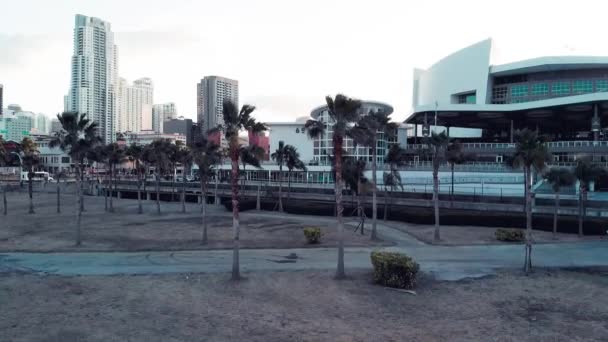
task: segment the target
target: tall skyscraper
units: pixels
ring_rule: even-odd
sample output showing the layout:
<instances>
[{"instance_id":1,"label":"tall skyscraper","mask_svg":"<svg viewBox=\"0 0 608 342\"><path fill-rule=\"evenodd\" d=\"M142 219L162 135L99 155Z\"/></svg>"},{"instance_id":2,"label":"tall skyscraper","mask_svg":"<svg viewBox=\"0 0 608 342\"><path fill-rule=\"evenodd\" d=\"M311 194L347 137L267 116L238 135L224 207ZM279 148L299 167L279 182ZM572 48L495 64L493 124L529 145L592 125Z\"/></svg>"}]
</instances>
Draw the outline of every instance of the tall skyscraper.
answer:
<instances>
[{"instance_id":1,"label":"tall skyscraper","mask_svg":"<svg viewBox=\"0 0 608 342\"><path fill-rule=\"evenodd\" d=\"M202 122L203 133L210 129L223 124L223 103L225 99L230 99L238 106L239 102L238 85L239 81L217 76L205 76L197 86L197 121L200 126Z\"/></svg>"},{"instance_id":2,"label":"tall skyscraper","mask_svg":"<svg viewBox=\"0 0 608 342\"><path fill-rule=\"evenodd\" d=\"M117 105L117 115L115 120L116 132L139 132L143 130L152 130L153 81L149 78L142 78L135 81L131 85L123 78L119 78L117 85L117 92L118 96Z\"/></svg>"},{"instance_id":3,"label":"tall skyscraper","mask_svg":"<svg viewBox=\"0 0 608 342\"><path fill-rule=\"evenodd\" d=\"M173 119L177 118L177 112L175 103L171 102L167 103L161 104L156 104L153 106L152 117L152 130L159 133L163 133L164 131L163 126L164 128L164 123Z\"/></svg>"},{"instance_id":4,"label":"tall skyscraper","mask_svg":"<svg viewBox=\"0 0 608 342\"><path fill-rule=\"evenodd\" d=\"M99 127L99 135L106 144L115 140L116 95L117 88L116 84L117 78L117 50L114 44L114 37L109 23L97 18L77 14L75 18L74 37L74 49L71 64L71 84L68 97L69 103L69 110L88 114L89 118L98 123Z\"/></svg>"}]
</instances>

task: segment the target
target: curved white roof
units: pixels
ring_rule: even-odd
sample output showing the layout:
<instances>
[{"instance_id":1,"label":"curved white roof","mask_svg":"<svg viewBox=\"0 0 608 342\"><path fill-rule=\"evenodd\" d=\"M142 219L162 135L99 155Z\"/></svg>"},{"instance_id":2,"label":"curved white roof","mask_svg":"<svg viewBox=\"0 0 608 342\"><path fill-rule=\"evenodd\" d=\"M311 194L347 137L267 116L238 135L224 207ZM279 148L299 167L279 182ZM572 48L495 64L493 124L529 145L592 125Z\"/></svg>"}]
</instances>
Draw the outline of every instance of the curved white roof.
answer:
<instances>
[{"instance_id":1,"label":"curved white roof","mask_svg":"<svg viewBox=\"0 0 608 342\"><path fill-rule=\"evenodd\" d=\"M608 57L600 56L548 56L524 60L506 64L498 65L494 65L490 67L490 73L494 76L499 76L524 73L563 70L576 70L602 68L608 68Z\"/></svg>"}]
</instances>

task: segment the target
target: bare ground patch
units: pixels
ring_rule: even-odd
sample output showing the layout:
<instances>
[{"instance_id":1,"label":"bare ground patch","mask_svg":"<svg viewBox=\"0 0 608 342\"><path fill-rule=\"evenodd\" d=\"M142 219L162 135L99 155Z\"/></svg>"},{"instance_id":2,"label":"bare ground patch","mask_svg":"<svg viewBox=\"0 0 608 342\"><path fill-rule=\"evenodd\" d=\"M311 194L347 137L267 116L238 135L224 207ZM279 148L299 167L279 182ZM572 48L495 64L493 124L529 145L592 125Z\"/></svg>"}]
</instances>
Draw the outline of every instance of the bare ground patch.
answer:
<instances>
[{"instance_id":1,"label":"bare ground patch","mask_svg":"<svg viewBox=\"0 0 608 342\"><path fill-rule=\"evenodd\" d=\"M181 204L176 202L161 202L161 215L156 214L156 203L152 201L144 201L144 214L137 214L137 200L114 199L114 213L104 212L104 197L85 197L85 211L82 218L83 247L74 248L76 217L76 206L75 197L70 195L62 195L62 211L59 215L56 211L56 198L54 194L35 193L36 214L27 214L27 193L9 193L9 215L0 218L2 225L0 229L0 251L123 251L212 249L231 248L233 234L231 213L227 212L224 207L208 205L208 245L201 245L202 233L202 220L199 204L187 203L187 214L181 214ZM335 224L323 220L309 222L279 217L255 217L242 215L240 227L241 231L240 241L243 248L298 248L309 247L303 234L303 228L309 226L320 227L323 235L320 243L313 247L331 247L337 245L337 234ZM354 227L349 226L345 234L345 242L347 246L376 246L390 244L386 242L372 242L369 238L369 229L365 236L354 233Z\"/></svg>"},{"instance_id":2,"label":"bare ground patch","mask_svg":"<svg viewBox=\"0 0 608 342\"><path fill-rule=\"evenodd\" d=\"M250 274L246 280L236 283L229 281L226 274L192 274L153 276L73 277L41 276L18 274L0 276L0 334L8 341L96 341L119 340L144 341L380 341L540 341L580 341L605 340L608 335L608 298L605 293L608 283L607 272L537 271L529 277L514 273L502 273L495 277L457 282L438 282L425 277L419 284L416 296L388 290L370 283L370 273L355 273L346 281L334 281L331 272L295 272Z\"/></svg>"}]
</instances>

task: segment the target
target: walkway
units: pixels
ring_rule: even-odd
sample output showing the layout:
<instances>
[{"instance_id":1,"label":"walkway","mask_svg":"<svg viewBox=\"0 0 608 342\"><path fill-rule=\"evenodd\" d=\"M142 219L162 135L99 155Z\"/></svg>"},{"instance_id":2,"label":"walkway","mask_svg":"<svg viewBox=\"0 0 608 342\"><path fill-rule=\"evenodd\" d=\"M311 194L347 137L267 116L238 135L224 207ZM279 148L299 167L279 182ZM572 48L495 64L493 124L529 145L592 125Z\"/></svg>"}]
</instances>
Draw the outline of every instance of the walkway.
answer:
<instances>
[{"instance_id":1,"label":"walkway","mask_svg":"<svg viewBox=\"0 0 608 342\"><path fill-rule=\"evenodd\" d=\"M232 263L232 249L199 251L121 252L29 253L0 253L0 272L15 271L69 275L159 274L170 273L207 273L230 272ZM523 245L453 246L433 246L424 244L407 234L379 222L378 231L382 238L396 242L395 246L384 248L386 250L406 253L414 257L420 264L423 272L429 273L442 280L452 280L489 275L502 268L518 268L522 266L523 256ZM306 248L304 249L242 249L240 256L242 272L265 271L292 271L334 269L336 265L336 248ZM533 253L533 261L536 266L555 267L608 266L608 242L595 242L547 244L535 245ZM354 269L371 269L370 254L373 248L362 247L358 248L346 248L345 257L347 271ZM303 216L261 212L246 212L241 215L243 221L252 216L282 216L306 222L324 220L333 221L333 217ZM370 223L365 229L372 228Z\"/></svg>"}]
</instances>

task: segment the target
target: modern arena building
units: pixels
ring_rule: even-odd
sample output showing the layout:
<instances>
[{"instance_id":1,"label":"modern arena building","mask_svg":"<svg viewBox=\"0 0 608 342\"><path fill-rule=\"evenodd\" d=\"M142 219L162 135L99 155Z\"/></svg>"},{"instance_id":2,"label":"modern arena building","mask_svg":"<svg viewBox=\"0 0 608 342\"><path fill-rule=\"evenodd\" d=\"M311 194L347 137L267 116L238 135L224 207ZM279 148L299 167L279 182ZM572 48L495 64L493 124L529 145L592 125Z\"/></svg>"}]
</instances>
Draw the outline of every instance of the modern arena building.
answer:
<instances>
[{"instance_id":1,"label":"modern arena building","mask_svg":"<svg viewBox=\"0 0 608 342\"><path fill-rule=\"evenodd\" d=\"M548 147L553 156L552 165L571 166L583 155L592 156L594 162L604 166L608 166L608 57L575 56L541 57L500 65L491 65L492 40L488 39L449 55L425 70L419 69L414 70L413 90L413 112L405 122L414 126L414 135L408 139L412 161L423 162L417 149L423 148L421 136L428 135L430 126L446 127L448 134L456 128L468 128L473 134L460 138L465 150L476 155L479 163L502 165L505 157L514 152L514 131L524 128L535 129L549 138Z\"/></svg>"}]
</instances>

